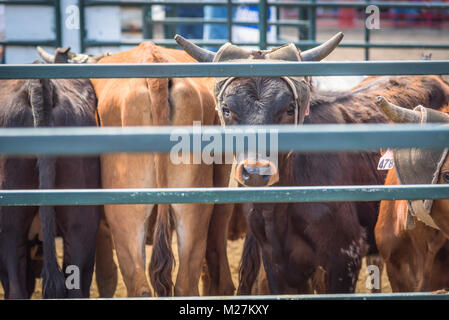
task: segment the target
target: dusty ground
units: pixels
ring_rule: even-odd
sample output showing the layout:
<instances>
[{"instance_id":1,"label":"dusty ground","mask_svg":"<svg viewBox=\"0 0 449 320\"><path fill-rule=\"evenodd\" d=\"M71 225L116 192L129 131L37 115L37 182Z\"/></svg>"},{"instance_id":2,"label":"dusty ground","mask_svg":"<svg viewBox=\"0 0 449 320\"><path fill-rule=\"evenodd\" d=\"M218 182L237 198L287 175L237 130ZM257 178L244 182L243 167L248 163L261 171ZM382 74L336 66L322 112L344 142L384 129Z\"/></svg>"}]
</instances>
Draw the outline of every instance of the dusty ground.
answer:
<instances>
[{"instance_id":1,"label":"dusty ground","mask_svg":"<svg viewBox=\"0 0 449 320\"><path fill-rule=\"evenodd\" d=\"M233 241L228 241L228 255L234 284L237 288L238 282L238 271L240 259L243 247L243 239L239 240ZM356 292L359 293L368 293L371 291L367 289L365 284L367 277L366 273L365 260L364 260L357 285ZM120 274L116 292L114 297L127 297L127 293L125 285ZM386 272L383 272L382 279L382 292L391 292L391 289ZM32 297L34 299L38 299L42 297L41 284L41 280L38 278L36 285L36 290ZM99 296L95 280L94 278L91 288L91 298L98 298ZM61 264L62 258L62 241L58 238L57 245L58 257ZM147 267L149 263L151 255L151 246L146 246ZM177 253L176 238L173 241L173 247L175 251L175 255L177 264L178 266ZM0 285L0 299L3 299L3 289ZM177 270L175 269L173 280L174 281ZM117 265L118 265L116 256L114 256ZM202 287L200 281L200 291Z\"/></svg>"},{"instance_id":2,"label":"dusty ground","mask_svg":"<svg viewBox=\"0 0 449 320\"><path fill-rule=\"evenodd\" d=\"M447 29L438 30L436 29L430 30L422 29L418 30L404 29L384 29L380 29L372 32L371 39L374 42L420 42L449 43L449 33ZM449 59L449 50L398 49L371 49L371 60L413 60L420 59L422 54L432 52L432 60ZM237 287L238 273L238 268L243 244L243 240L229 241L228 252L234 282ZM328 57L327 61L353 61L364 60L364 49L359 49L340 48ZM343 30L345 33L345 41L355 41L363 40L363 29L359 30ZM370 292L365 288L366 276L365 261L358 280L356 292L361 293ZM318 33L317 41L325 40L340 30L332 29L322 30ZM119 283L116 292L115 297L126 297L126 289L120 275ZM382 277L382 292L391 292L391 288L384 270ZM41 293L40 289L41 285L39 280L36 286L37 289L32 298L41 298ZM91 291L91 297L94 298L98 297L98 293L94 279ZM147 246L147 265L151 254L151 248ZM293 40L293 33L290 34L286 33L284 37L288 42L289 37ZM59 255L61 255L61 245L59 240L58 243ZM0 285L0 298L3 298L3 291Z\"/></svg>"}]
</instances>

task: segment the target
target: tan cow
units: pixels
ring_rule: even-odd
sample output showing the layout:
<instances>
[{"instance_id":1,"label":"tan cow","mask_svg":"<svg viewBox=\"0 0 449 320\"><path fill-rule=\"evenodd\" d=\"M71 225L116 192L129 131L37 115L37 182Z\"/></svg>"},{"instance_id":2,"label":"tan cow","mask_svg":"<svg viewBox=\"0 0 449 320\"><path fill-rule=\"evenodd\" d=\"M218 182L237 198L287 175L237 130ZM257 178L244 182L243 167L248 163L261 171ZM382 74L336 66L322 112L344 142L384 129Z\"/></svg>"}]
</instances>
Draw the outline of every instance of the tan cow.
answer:
<instances>
[{"instance_id":1,"label":"tan cow","mask_svg":"<svg viewBox=\"0 0 449 320\"><path fill-rule=\"evenodd\" d=\"M388 276L394 292L431 291L449 288L449 275L447 271L449 267L449 199L438 200L424 200L408 201L404 200L388 201L381 201L379 216L375 230L376 242L382 257L386 263ZM432 183L445 184L449 183L449 158L446 150L435 151L431 153L417 149L402 149L394 153L395 169L389 170L385 185L392 185L416 183ZM449 122L449 116L440 112L425 108L418 107L413 111L395 106L383 99L379 99L379 103L389 117L396 122ZM449 112L449 105L440 111Z\"/></svg>"},{"instance_id":2,"label":"tan cow","mask_svg":"<svg viewBox=\"0 0 449 320\"><path fill-rule=\"evenodd\" d=\"M235 288L232 282L226 251L226 239L228 238L232 240L238 238L245 227L244 223L237 213L231 214L234 204L214 205L212 221L208 234L208 241L206 253L207 266L204 270L203 293L211 295L228 295L233 294ZM97 239L96 262L96 279L100 297L113 297L117 283L117 268L113 259L113 243L110 230L103 216L100 224ZM53 55L38 47L38 52L47 63L96 63L102 58L111 54L105 53L94 57L84 54L78 54L70 52L70 47L64 48L57 48ZM230 166L220 165L214 167L214 186L228 186ZM146 243L152 245L155 226L157 206L153 206L148 225ZM158 272L165 275L166 280L171 287L171 277L172 261L169 265L165 264ZM172 55L176 55L176 61L185 62L193 62L191 58L176 50L168 50ZM229 229L221 227L227 224L230 219L235 221ZM159 294L165 295L169 292L159 292ZM126 62L136 62L135 58ZM171 253L171 249L166 246L167 251ZM162 55L167 50L157 47L163 50ZM101 120L97 118L99 126ZM162 291L167 289L162 286ZM163 253L162 258L167 257ZM160 258L155 261L162 261Z\"/></svg>"},{"instance_id":3,"label":"tan cow","mask_svg":"<svg viewBox=\"0 0 449 320\"><path fill-rule=\"evenodd\" d=\"M202 125L213 125L217 120L214 108L215 104L212 93L213 79L199 79L176 78L168 79L142 78L140 79L91 79L98 98L98 109L100 126L192 125L194 121L201 121ZM198 295L198 283L206 251L206 243L213 205L207 204L174 204L170 205L158 205L153 253L150 270L153 287L158 295L171 295L171 272L174 260L172 254L160 254L170 246L170 236L163 239L157 236L162 232L175 227L177 233L179 253L179 267L174 294L179 295ZM195 187L210 187L214 185L214 169L212 165L198 164L185 164L175 165L170 162L168 154L137 154L115 154L103 155L101 159L103 188ZM121 271L129 296L146 296L152 294L145 273L145 243L148 227L148 223L154 205L105 205L105 214L112 233ZM159 47L150 42L145 42L136 47L101 59L99 63L134 63L195 62L183 51ZM225 265L210 270L212 279L217 279L210 285L223 294L232 294L234 290L224 248L218 249L212 245L211 255L217 254L221 257L217 261L225 260ZM215 176L216 185L228 186L229 172L221 173L217 172ZM225 211L231 206L217 206L218 213L222 207ZM161 285L167 280L170 286Z\"/></svg>"}]
</instances>

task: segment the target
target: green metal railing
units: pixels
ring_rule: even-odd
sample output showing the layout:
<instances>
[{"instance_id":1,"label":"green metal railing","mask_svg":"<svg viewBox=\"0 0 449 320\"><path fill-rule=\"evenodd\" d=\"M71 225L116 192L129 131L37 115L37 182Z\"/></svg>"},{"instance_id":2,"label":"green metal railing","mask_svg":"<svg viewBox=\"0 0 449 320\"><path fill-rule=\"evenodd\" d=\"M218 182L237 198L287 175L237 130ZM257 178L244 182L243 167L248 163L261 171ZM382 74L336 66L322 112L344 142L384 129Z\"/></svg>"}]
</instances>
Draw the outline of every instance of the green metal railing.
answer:
<instances>
[{"instance_id":1,"label":"green metal railing","mask_svg":"<svg viewBox=\"0 0 449 320\"><path fill-rule=\"evenodd\" d=\"M375 5L381 9L392 8L404 8L427 9L449 10L449 2L425 2L373 1L368 0L351 2L335 1L319 1L315 0L286 2L261 0L257 2L253 1L232 2L232 0L222 1L213 0L209 1L188 1L172 0L164 1L160 0L148 1L128 1L124 2L115 0L80 0L81 30L86 27L84 23L84 8L95 6L111 6L144 7L151 11L152 5L179 6L222 6L227 7L228 15L227 19L179 18L168 18L164 20L151 20L151 14L145 15L150 20L145 23L154 24L227 24L228 40L207 40L193 39L198 45L218 47L228 41L238 45L249 45L247 43L232 41L232 25L258 25L260 32L260 37L257 44L262 49L273 46L285 45L285 41L277 40L273 42L267 40L268 27L272 25L279 26L294 26L307 29L308 39L294 42L300 49L306 49L322 43L316 41L316 8L365 8L369 5ZM364 27L364 42L343 42L339 47L358 48L365 48L365 60L369 60L369 48L416 48L439 49L449 49L449 43L371 43L370 38L370 30ZM268 8L272 6L289 8L308 9L309 20L284 20L268 21L267 16ZM239 6L259 6L259 22L239 21L231 21L232 8ZM80 40L82 49L89 47L108 46L137 45L144 40L102 41L85 39L86 32L82 31ZM167 46L176 46L176 42L171 39L152 39L151 32L144 35L157 44Z\"/></svg>"},{"instance_id":2,"label":"green metal railing","mask_svg":"<svg viewBox=\"0 0 449 320\"><path fill-rule=\"evenodd\" d=\"M449 198L449 185L415 185L381 186L367 185L363 186L322 186L300 187L250 188L198 188L144 189L36 190L0 190L0 205L71 205L169 203L218 203L241 202L293 202L368 201L429 198L436 199ZM226 144L225 135L237 138L263 130L269 134L276 132L279 152L286 152L293 150L304 152L333 152L371 150L388 147L407 148L413 147L434 148L444 148L449 146L449 127L436 124L421 125L415 124L395 125L374 124L370 125L316 125L298 126L229 127L225 129L218 127L203 127L201 132L193 131L193 127L176 127L177 132L184 131L192 141L202 141L200 134L214 132L221 135L223 151L233 151L234 147ZM144 127L139 128L40 128L0 129L0 153L4 155L28 155L33 154L56 155L80 155L123 152L169 152L178 141L171 139L173 127ZM208 143L202 142L202 148Z\"/></svg>"},{"instance_id":3,"label":"green metal railing","mask_svg":"<svg viewBox=\"0 0 449 320\"><path fill-rule=\"evenodd\" d=\"M380 185L243 188L114 189L40 190L0 190L0 206L51 205L133 204L156 203L215 203L238 202L312 202L335 201L369 201L405 199L449 199L449 185L409 185L387 186ZM201 77L207 75L213 76L296 75L335 75L353 72L357 74L398 74L402 72L409 74L449 74L449 61L401 62L321 63L296 63L266 64L249 64L247 68L240 64L152 64L130 65L18 65L0 66L1 79L37 78L144 77L155 74L159 77ZM245 136L264 128L271 135L276 130L279 151L295 150L303 152L333 152L367 150L377 150L385 147L408 148L412 147L431 148L449 147L449 126L438 124L419 125L415 124L390 125L385 124L366 125L326 125L239 127L202 127L201 132L194 131L192 127L176 127L177 133L182 128L191 140L201 138L201 133L213 131L223 138L225 134ZM95 154L114 152L168 152L177 141L170 141L174 127L134 127L126 128L0 128L0 155L17 156L38 154L53 155ZM449 299L449 295L436 295L429 293L401 293L403 294L300 295L249 297L245 299L296 299L300 300L333 299ZM234 150L223 142L223 151Z\"/></svg>"},{"instance_id":4,"label":"green metal railing","mask_svg":"<svg viewBox=\"0 0 449 320\"><path fill-rule=\"evenodd\" d=\"M314 0L289 2L260 0L259 2L251 1L234 2L230 0L212 0L207 2L200 0L193 1L171 0L166 1L158 0L151 1L87 0L78 0L80 12L80 40L81 52L89 47L108 46L137 45L145 39L149 39L160 45L175 47L176 43L171 39L154 39L152 29L153 24L173 25L184 24L221 24L227 26L228 40L207 40L195 39L194 42L203 46L220 46L227 41L231 41L238 45L248 45L248 43L232 41L232 25L257 25L260 31L260 38L254 44L262 48L282 45L286 42L279 39L275 41L268 41L267 34L269 26L288 26L297 27L301 34L307 34L307 39L293 42L301 49L305 49L321 44L316 39L316 8L364 8L370 5L377 5L380 9L391 8L404 8L449 10L449 2L424 2L370 1L370 0L351 2L335 1L320 1ZM142 7L143 39L114 41L92 40L87 38L85 12L85 8L97 6ZM213 19L193 18L169 17L163 20L153 20L151 13L153 5L171 6L175 7L184 6L217 6L226 7L228 14L227 18L217 18ZM55 15L55 39L41 40L18 40L0 41L0 45L31 46L48 46L57 47L62 45L62 30L60 0L0 0L0 4L25 6L32 5L53 6ZM416 48L439 49L449 49L449 44L443 43L371 43L370 38L370 30L364 27L364 42L344 42L339 46L351 48L363 48L365 52L365 59L369 61L369 48ZM268 21L268 8L273 7L295 8L307 10L308 19L290 20L277 19L273 21ZM259 22L232 20L232 9L239 6L259 6Z\"/></svg>"},{"instance_id":5,"label":"green metal railing","mask_svg":"<svg viewBox=\"0 0 449 320\"><path fill-rule=\"evenodd\" d=\"M0 5L18 5L26 7L27 6L50 6L54 8L54 12L55 26L54 25L55 38L46 40L36 40L32 39L26 40L0 40L0 45L9 46L43 46L60 47L62 44L62 28L61 15L60 0L0 0Z\"/></svg>"},{"instance_id":6,"label":"green metal railing","mask_svg":"<svg viewBox=\"0 0 449 320\"><path fill-rule=\"evenodd\" d=\"M368 62L320 62L262 63L218 63L162 63L122 64L92 64L76 65L64 64L42 65L6 65L0 66L0 79L23 78L105 78L136 78L195 77L258 76L327 76L372 75L414 75L435 74L440 75L449 74L449 61L370 61Z\"/></svg>"}]
</instances>

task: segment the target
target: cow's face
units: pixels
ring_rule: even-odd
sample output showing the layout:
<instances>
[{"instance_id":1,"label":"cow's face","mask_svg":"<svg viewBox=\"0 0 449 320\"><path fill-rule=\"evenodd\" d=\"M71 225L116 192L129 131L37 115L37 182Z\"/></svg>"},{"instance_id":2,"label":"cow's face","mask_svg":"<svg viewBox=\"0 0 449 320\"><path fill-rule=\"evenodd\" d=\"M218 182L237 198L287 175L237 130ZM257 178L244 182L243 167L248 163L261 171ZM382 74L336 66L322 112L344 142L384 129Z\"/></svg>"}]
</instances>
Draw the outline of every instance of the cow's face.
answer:
<instances>
[{"instance_id":1,"label":"cow's face","mask_svg":"<svg viewBox=\"0 0 449 320\"><path fill-rule=\"evenodd\" d=\"M308 108L310 92L308 83L305 78L273 77L255 77L251 78L222 78L217 80L215 88L215 95L219 114L223 125L246 125L301 124ZM248 51L228 43L221 47L217 54L199 47L178 35L174 38L187 53L200 62L229 62L252 63L263 63L269 60L280 62L320 61L332 52L343 38L343 34L339 33L323 44L315 48L301 52L292 44L270 50ZM281 159L275 162L261 154L241 153L236 155L237 164L235 172L235 179L244 186L267 186L275 184L279 181L278 167L274 162L281 164Z\"/></svg>"},{"instance_id":2,"label":"cow's face","mask_svg":"<svg viewBox=\"0 0 449 320\"><path fill-rule=\"evenodd\" d=\"M297 89L300 95L299 106L297 106L297 101L291 88L283 79L279 78L258 77L256 78L238 78L233 80L223 92L222 100L219 107L223 116L224 125L260 125L283 124L294 124L300 122L296 111L297 107L301 108L307 108L310 93L308 83L304 80L297 85Z\"/></svg>"},{"instance_id":3,"label":"cow's face","mask_svg":"<svg viewBox=\"0 0 449 320\"><path fill-rule=\"evenodd\" d=\"M219 107L221 114L221 118L225 125L241 125L256 126L263 125L296 124L301 123L308 105L310 93L308 83L304 80L295 81L295 87L298 97L296 98L290 84L283 79L279 78L259 77L255 78L238 78L229 83L222 93ZM242 186L268 186L277 183L279 179L278 165L282 165L282 159L273 160L273 152L268 159L265 154L236 153L236 168L234 177Z\"/></svg>"}]
</instances>

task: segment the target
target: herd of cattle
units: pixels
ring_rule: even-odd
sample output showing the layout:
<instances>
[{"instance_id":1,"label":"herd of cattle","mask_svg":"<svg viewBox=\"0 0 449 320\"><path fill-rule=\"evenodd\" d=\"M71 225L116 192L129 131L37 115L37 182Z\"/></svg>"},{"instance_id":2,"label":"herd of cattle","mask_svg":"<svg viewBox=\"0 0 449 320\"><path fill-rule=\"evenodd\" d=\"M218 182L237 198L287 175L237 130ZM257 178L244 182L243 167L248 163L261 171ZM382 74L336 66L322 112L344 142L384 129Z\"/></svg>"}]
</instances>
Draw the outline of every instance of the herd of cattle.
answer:
<instances>
[{"instance_id":1,"label":"herd of cattle","mask_svg":"<svg viewBox=\"0 0 449 320\"><path fill-rule=\"evenodd\" d=\"M116 288L118 269L112 258L115 249L128 296L199 296L198 283L203 273L205 295L233 295L236 289L232 280L226 252L228 238L245 237L237 294L251 294L256 286L259 294L328 293L354 293L363 257L381 267L385 263L393 291L428 291L449 288L449 199L437 200L362 202L207 204L166 204L81 206L0 207L0 277L6 298L31 298L37 277L43 277L42 288L44 298L89 297L94 265L100 297L113 297ZM308 77L182 78L157 78L70 80L66 79L5 80L0 81L0 127L129 126L192 125L194 120L206 125L323 124L332 123L449 122L449 84L437 76L422 76L368 77L350 90L330 92L314 89ZM234 165L214 164L172 164L167 154L109 154L98 157L0 157L0 189L103 188L146 188L256 186L374 185L384 184L449 183L449 158L446 150L394 150L395 168L386 173L376 169L381 152L295 153L280 154L277 165L267 159L236 153ZM248 51L231 44L223 45L216 54L199 47L178 35L175 39L184 50L166 49L147 41L127 51L95 57L73 54L66 48L57 50L53 55L38 49L46 63L152 63L213 62L320 61L337 47L343 36L340 32L321 46L302 52L291 44L270 50ZM68 290L65 284L65 267L76 265L80 271L80 288ZM177 234L179 267L175 284L171 281L174 261L171 245L173 231ZM55 239L58 235L64 239L62 270L56 259ZM147 244L153 245L149 274L154 294L146 277L145 248Z\"/></svg>"}]
</instances>

